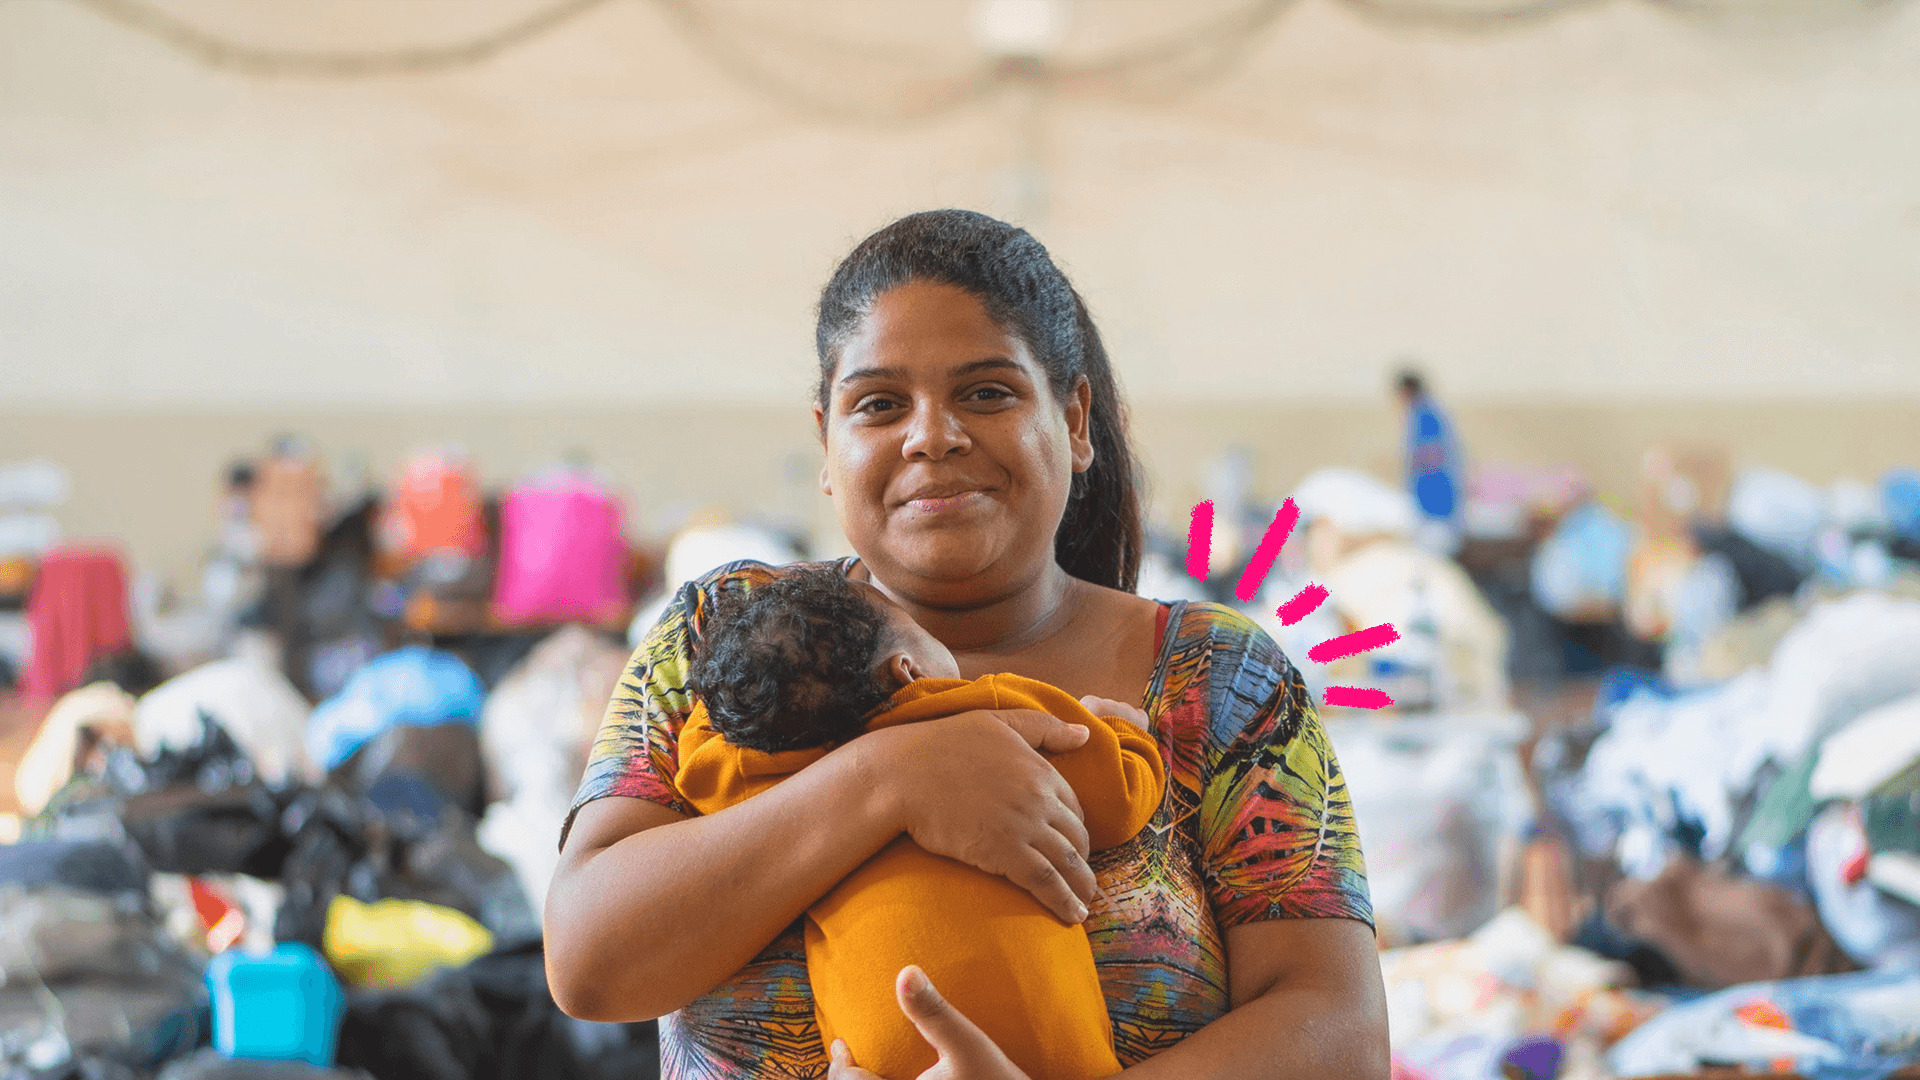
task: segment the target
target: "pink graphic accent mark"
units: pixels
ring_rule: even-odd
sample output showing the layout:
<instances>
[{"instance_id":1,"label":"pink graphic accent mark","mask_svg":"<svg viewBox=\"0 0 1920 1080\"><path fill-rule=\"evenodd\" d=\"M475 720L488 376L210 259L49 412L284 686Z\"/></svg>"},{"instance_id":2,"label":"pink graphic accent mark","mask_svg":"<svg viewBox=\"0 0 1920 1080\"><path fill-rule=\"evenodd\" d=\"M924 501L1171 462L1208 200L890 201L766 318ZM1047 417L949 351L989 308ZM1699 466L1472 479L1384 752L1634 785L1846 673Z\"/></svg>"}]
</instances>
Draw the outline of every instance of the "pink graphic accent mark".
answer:
<instances>
[{"instance_id":1,"label":"pink graphic accent mark","mask_svg":"<svg viewBox=\"0 0 1920 1080\"><path fill-rule=\"evenodd\" d=\"M1345 707L1375 710L1394 704L1392 700L1384 691L1376 689L1341 686L1330 686L1325 689L1323 697L1324 704L1331 707Z\"/></svg>"},{"instance_id":2,"label":"pink graphic accent mark","mask_svg":"<svg viewBox=\"0 0 1920 1080\"><path fill-rule=\"evenodd\" d=\"M1196 504L1192 509L1187 552L1187 571L1194 579L1205 580L1208 575L1211 542L1214 520L1214 504L1210 499Z\"/></svg>"},{"instance_id":3,"label":"pink graphic accent mark","mask_svg":"<svg viewBox=\"0 0 1920 1080\"><path fill-rule=\"evenodd\" d=\"M1309 584L1278 608L1276 613L1284 626L1291 626L1297 623L1318 609L1328 596L1327 589L1317 584Z\"/></svg>"},{"instance_id":4,"label":"pink graphic accent mark","mask_svg":"<svg viewBox=\"0 0 1920 1080\"><path fill-rule=\"evenodd\" d=\"M1310 648L1307 655L1311 661L1323 664L1382 647L1400 639L1392 624L1379 625L1326 640Z\"/></svg>"},{"instance_id":5,"label":"pink graphic accent mark","mask_svg":"<svg viewBox=\"0 0 1920 1080\"><path fill-rule=\"evenodd\" d=\"M1236 596L1243 603L1251 600L1264 582L1300 517L1300 512L1293 500L1289 497L1283 503L1247 565L1236 587Z\"/></svg>"},{"instance_id":6,"label":"pink graphic accent mark","mask_svg":"<svg viewBox=\"0 0 1920 1080\"><path fill-rule=\"evenodd\" d=\"M1291 497L1283 502L1235 586L1235 594L1242 603L1250 601L1264 584L1301 515ZM1307 651L1309 660L1322 664L1376 649L1400 639L1392 624L1382 624L1320 642ZM1208 577L1215 509L1213 501L1205 499L1192 507L1185 569L1193 578L1204 581ZM1379 689L1333 686L1326 688L1322 699L1327 706L1377 710L1393 704L1391 697ZM1275 611L1284 626L1292 626L1317 610L1328 598L1328 590L1317 584L1308 584Z\"/></svg>"}]
</instances>

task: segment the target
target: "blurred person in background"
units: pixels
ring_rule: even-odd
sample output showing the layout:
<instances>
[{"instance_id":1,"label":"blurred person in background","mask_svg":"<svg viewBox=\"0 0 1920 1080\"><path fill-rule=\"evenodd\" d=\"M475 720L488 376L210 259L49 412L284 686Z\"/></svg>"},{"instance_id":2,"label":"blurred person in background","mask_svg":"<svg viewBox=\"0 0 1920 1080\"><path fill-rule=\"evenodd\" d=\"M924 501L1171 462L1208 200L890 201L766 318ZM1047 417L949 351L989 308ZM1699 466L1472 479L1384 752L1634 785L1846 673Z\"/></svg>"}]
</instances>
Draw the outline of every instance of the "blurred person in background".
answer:
<instances>
[{"instance_id":1,"label":"blurred person in background","mask_svg":"<svg viewBox=\"0 0 1920 1080\"><path fill-rule=\"evenodd\" d=\"M203 571L201 593L204 602L229 625L255 599L260 590L259 567L262 543L260 531L253 518L253 496L257 472L255 462L239 457L228 464L225 474L219 512L216 545Z\"/></svg>"},{"instance_id":2,"label":"blurred person in background","mask_svg":"<svg viewBox=\"0 0 1920 1080\"><path fill-rule=\"evenodd\" d=\"M783 1074L874 1080L842 1047L820 1044L798 918L873 854L900 838L1017 883L1063 922L1086 924L1124 1077L1387 1078L1386 1014L1366 879L1343 779L1302 678L1267 635L1237 611L1216 603L1161 603L1134 595L1144 534L1135 459L1106 351L1081 299L1032 235L981 214L952 210L910 215L870 236L839 266L820 299L816 421L827 459L821 480L856 556L829 565L881 589L954 653L965 678L1003 670L1056 684L1101 713L1137 720L1168 754L1168 795L1146 830L1123 847L1092 856L1072 791L1042 755L1080 745L1086 731L1040 712L985 709L866 733L754 798L711 815L697 815L673 785L692 648L716 594L756 588L782 571L759 563L733 563L688 584L641 643L611 703L570 822L545 910L548 975L555 998L573 1016L609 1022L660 1017L662 1080L734 1080ZM1029 1080L977 1028L908 967L894 986L902 1010L942 1058L928 1075L957 1080Z\"/></svg>"},{"instance_id":3,"label":"blurred person in background","mask_svg":"<svg viewBox=\"0 0 1920 1080\"><path fill-rule=\"evenodd\" d=\"M1423 375L1412 367L1404 367L1395 378L1395 391L1406 420L1406 473L1408 486L1420 516L1415 536L1420 545L1439 554L1452 555L1461 543L1465 493L1464 460L1450 419L1432 398Z\"/></svg>"}]
</instances>

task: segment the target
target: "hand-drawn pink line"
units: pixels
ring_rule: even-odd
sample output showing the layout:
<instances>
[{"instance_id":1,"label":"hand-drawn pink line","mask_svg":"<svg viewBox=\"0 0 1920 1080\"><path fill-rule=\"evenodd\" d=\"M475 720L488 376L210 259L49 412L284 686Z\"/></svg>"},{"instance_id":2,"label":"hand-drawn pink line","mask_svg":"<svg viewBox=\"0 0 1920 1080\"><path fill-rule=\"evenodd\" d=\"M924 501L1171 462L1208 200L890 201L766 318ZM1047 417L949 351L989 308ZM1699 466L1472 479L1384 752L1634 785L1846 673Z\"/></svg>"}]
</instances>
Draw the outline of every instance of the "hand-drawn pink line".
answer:
<instances>
[{"instance_id":1,"label":"hand-drawn pink line","mask_svg":"<svg viewBox=\"0 0 1920 1080\"><path fill-rule=\"evenodd\" d=\"M1309 584L1278 608L1276 613L1284 626L1292 626L1316 610L1328 597L1327 589L1317 584Z\"/></svg>"},{"instance_id":2,"label":"hand-drawn pink line","mask_svg":"<svg viewBox=\"0 0 1920 1080\"><path fill-rule=\"evenodd\" d=\"M1187 573L1196 579L1204 581L1207 577L1214 518L1214 503L1210 500L1205 500L1192 507L1187 554Z\"/></svg>"},{"instance_id":3,"label":"hand-drawn pink line","mask_svg":"<svg viewBox=\"0 0 1920 1080\"><path fill-rule=\"evenodd\" d=\"M1392 624L1381 624L1326 640L1308 650L1308 658L1315 663L1326 663L1382 647L1400 639Z\"/></svg>"},{"instance_id":4,"label":"hand-drawn pink line","mask_svg":"<svg viewBox=\"0 0 1920 1080\"><path fill-rule=\"evenodd\" d=\"M1298 521L1300 513L1292 498L1284 501L1242 574L1236 588L1236 596L1243 603L1252 599L1268 576L1280 552Z\"/></svg>"},{"instance_id":5,"label":"hand-drawn pink line","mask_svg":"<svg viewBox=\"0 0 1920 1080\"><path fill-rule=\"evenodd\" d=\"M1394 703L1385 692L1376 689L1340 686L1330 686L1325 689L1323 696L1324 704L1331 707L1346 707L1364 709L1381 709Z\"/></svg>"}]
</instances>

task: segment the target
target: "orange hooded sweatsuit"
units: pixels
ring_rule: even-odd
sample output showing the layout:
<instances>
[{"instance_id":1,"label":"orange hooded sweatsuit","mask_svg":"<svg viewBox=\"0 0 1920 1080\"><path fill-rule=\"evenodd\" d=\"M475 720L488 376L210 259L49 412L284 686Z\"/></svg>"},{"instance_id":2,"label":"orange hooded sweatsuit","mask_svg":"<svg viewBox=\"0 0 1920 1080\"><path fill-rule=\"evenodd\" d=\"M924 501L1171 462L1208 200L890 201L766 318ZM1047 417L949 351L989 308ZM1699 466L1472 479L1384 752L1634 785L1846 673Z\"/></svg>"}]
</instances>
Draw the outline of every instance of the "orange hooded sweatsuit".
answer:
<instances>
[{"instance_id":1,"label":"orange hooded sweatsuit","mask_svg":"<svg viewBox=\"0 0 1920 1080\"><path fill-rule=\"evenodd\" d=\"M903 834L858 868L808 910L805 934L808 973L823 1041L845 1039L857 1064L884 1077L912 1078L935 1063L936 1055L898 1008L892 987L902 966L919 965L943 995L1035 1080L1090 1080L1120 1072L1106 1009L1085 929L1062 923L1023 889L1000 877L927 852ZM1075 790L1093 851L1125 844L1149 822L1164 795L1164 767L1157 741L1127 721L1097 717L1067 693L1051 685L1006 673L971 680L919 679L901 689L867 727L867 731L979 709L1034 709L1090 728L1085 746L1048 759ZM680 736L676 788L704 815L741 802L825 756L827 747L773 753L733 747L711 728L704 706L696 705Z\"/></svg>"}]
</instances>

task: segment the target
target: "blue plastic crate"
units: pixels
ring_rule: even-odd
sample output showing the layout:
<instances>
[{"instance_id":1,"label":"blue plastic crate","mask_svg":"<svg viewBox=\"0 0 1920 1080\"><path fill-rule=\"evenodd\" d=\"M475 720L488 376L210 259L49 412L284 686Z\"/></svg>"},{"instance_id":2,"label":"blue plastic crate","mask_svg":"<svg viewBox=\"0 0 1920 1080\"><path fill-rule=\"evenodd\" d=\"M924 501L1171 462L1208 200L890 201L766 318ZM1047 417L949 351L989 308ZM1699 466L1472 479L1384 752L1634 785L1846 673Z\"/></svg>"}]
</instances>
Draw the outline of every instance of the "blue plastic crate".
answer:
<instances>
[{"instance_id":1,"label":"blue plastic crate","mask_svg":"<svg viewBox=\"0 0 1920 1080\"><path fill-rule=\"evenodd\" d=\"M227 1057L274 1060L299 1060L318 1067L333 1066L345 1004L344 990L322 957L308 945L285 942L266 955L250 955L234 949L213 958L206 974L212 1001L215 1049Z\"/></svg>"}]
</instances>

